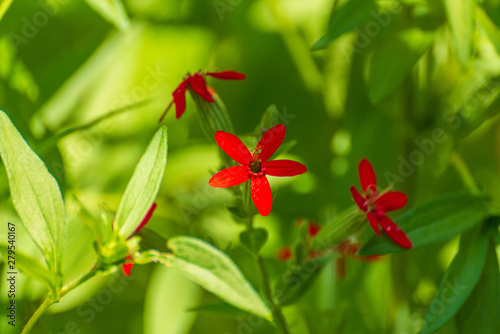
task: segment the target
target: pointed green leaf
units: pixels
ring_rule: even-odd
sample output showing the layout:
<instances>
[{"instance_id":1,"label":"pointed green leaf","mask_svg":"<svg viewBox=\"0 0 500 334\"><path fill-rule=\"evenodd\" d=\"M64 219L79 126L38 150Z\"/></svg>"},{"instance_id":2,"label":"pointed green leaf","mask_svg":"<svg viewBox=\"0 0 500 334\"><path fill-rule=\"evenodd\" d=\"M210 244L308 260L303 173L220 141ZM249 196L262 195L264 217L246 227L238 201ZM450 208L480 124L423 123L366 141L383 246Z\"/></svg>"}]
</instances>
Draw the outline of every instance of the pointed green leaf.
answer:
<instances>
[{"instance_id":1,"label":"pointed green leaf","mask_svg":"<svg viewBox=\"0 0 500 334\"><path fill-rule=\"evenodd\" d=\"M474 289L458 313L456 317L457 326L459 334L477 333L486 334L496 334L500 333L500 279L499 266L494 244L490 241L485 264L480 278Z\"/></svg>"},{"instance_id":2,"label":"pointed green leaf","mask_svg":"<svg viewBox=\"0 0 500 334\"><path fill-rule=\"evenodd\" d=\"M476 285L478 281L484 266L486 258L488 245L488 234L481 232L481 228L476 228L473 232L463 235L461 241L459 251L452 262L441 282L439 289L426 317L423 327L419 334L425 334L430 333L439 328L455 315Z\"/></svg>"},{"instance_id":3,"label":"pointed green leaf","mask_svg":"<svg viewBox=\"0 0 500 334\"><path fill-rule=\"evenodd\" d=\"M500 55L500 33L497 27L491 20L489 16L478 6L476 6L476 19L478 24L483 30L486 35L492 44L495 48L498 54Z\"/></svg>"},{"instance_id":4,"label":"pointed green leaf","mask_svg":"<svg viewBox=\"0 0 500 334\"><path fill-rule=\"evenodd\" d=\"M15 249L15 254L11 255L15 260L15 268L18 269L27 276L28 276L39 281L46 286L49 291L55 291L56 287L53 280L53 275L49 272L47 268L43 266L39 261L31 257L24 254L17 249ZM5 261L3 262L8 263L9 259L8 245L0 244L0 253Z\"/></svg>"},{"instance_id":5,"label":"pointed green leaf","mask_svg":"<svg viewBox=\"0 0 500 334\"><path fill-rule=\"evenodd\" d=\"M486 218L488 214L486 209L490 198L484 196L480 197L466 194L454 194L438 198L425 203L406 213L395 221L398 226L405 232L413 244L413 249L419 248L430 244L447 240L469 229ZM359 250L358 254L363 256L383 254L404 251L405 249L400 247L387 237L382 237L374 236Z\"/></svg>"},{"instance_id":6,"label":"pointed green leaf","mask_svg":"<svg viewBox=\"0 0 500 334\"><path fill-rule=\"evenodd\" d=\"M234 262L224 253L218 249L204 241L193 237L182 236L172 238L168 242L167 247L173 251L173 254L160 253L160 257L156 260L174 269L194 281L226 302L238 308L249 312L268 320L272 321L273 317L272 313L268 306L244 276Z\"/></svg>"},{"instance_id":7,"label":"pointed green leaf","mask_svg":"<svg viewBox=\"0 0 500 334\"><path fill-rule=\"evenodd\" d=\"M144 154L140 160L128 185L122 198L115 217L115 226L121 236L128 238L140 224L155 200L163 179L167 160L167 131L165 126L162 126L156 133L154 137L149 144Z\"/></svg>"},{"instance_id":8,"label":"pointed green leaf","mask_svg":"<svg viewBox=\"0 0 500 334\"><path fill-rule=\"evenodd\" d=\"M0 154L4 162L8 176L11 194L14 205L23 225L44 255L51 271L57 274L61 274L61 262L64 246L66 223L66 212L59 186L56 180L48 171L44 163L29 146L11 121L7 114L0 110Z\"/></svg>"},{"instance_id":9,"label":"pointed green leaf","mask_svg":"<svg viewBox=\"0 0 500 334\"><path fill-rule=\"evenodd\" d=\"M331 20L327 32L315 44L312 49L315 50L320 50L326 48L331 42L344 33L351 29L352 29L369 20L375 12L375 4L373 0L351 0L341 7L334 10L331 16Z\"/></svg>"},{"instance_id":10,"label":"pointed green leaf","mask_svg":"<svg viewBox=\"0 0 500 334\"><path fill-rule=\"evenodd\" d=\"M473 20L474 16L474 0L444 0L445 8L449 25L453 36L458 57L460 61L464 66L467 64L472 51L472 42L474 30Z\"/></svg>"},{"instance_id":11,"label":"pointed green leaf","mask_svg":"<svg viewBox=\"0 0 500 334\"><path fill-rule=\"evenodd\" d=\"M429 48L433 39L433 34L414 28L386 36L374 51L370 68L369 88L369 92L372 102L376 104L396 90L403 82L405 78L409 75L410 71ZM397 57L389 56L391 55L398 55Z\"/></svg>"},{"instance_id":12,"label":"pointed green leaf","mask_svg":"<svg viewBox=\"0 0 500 334\"><path fill-rule=\"evenodd\" d=\"M119 29L125 29L129 27L130 23L129 19L124 6L121 0L85 0L89 6L105 19L114 25Z\"/></svg>"},{"instance_id":13,"label":"pointed green leaf","mask_svg":"<svg viewBox=\"0 0 500 334\"><path fill-rule=\"evenodd\" d=\"M189 310L191 312L195 312L208 315L216 316L233 318L244 317L246 313L237 308L223 302L217 302L219 303L203 304Z\"/></svg>"},{"instance_id":14,"label":"pointed green leaf","mask_svg":"<svg viewBox=\"0 0 500 334\"><path fill-rule=\"evenodd\" d=\"M266 229L262 228L258 228L250 231L243 231L240 235L240 241L243 247L253 254L258 255L263 246L264 246L268 239L268 233Z\"/></svg>"}]
</instances>

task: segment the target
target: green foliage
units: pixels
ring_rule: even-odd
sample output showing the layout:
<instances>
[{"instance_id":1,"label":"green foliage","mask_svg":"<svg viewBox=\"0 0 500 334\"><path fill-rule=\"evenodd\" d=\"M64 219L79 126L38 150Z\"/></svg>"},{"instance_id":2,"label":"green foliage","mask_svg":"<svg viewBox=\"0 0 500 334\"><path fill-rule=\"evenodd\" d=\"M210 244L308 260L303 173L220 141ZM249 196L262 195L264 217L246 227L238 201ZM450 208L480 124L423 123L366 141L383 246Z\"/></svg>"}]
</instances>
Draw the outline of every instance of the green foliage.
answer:
<instances>
[{"instance_id":1,"label":"green foliage","mask_svg":"<svg viewBox=\"0 0 500 334\"><path fill-rule=\"evenodd\" d=\"M272 313L268 306L257 293L232 260L224 253L213 246L197 238L185 236L170 238L166 246L174 253L170 254L160 254L156 255L154 260L162 263L173 269L197 283L207 290L213 293L226 302L251 313L269 320L273 319Z\"/></svg>"},{"instance_id":2,"label":"green foliage","mask_svg":"<svg viewBox=\"0 0 500 334\"><path fill-rule=\"evenodd\" d=\"M487 207L488 207L489 198L463 194L448 195L426 202L411 210L396 220L397 225L404 231L413 242L414 249L450 239L458 234L469 230L474 226L482 222L488 215ZM403 251L403 249L395 244L388 238L373 237L359 250L358 255L366 256L380 254L384 254Z\"/></svg>"},{"instance_id":3,"label":"green foliage","mask_svg":"<svg viewBox=\"0 0 500 334\"><path fill-rule=\"evenodd\" d=\"M114 223L114 228L118 230L120 235L126 238L130 236L137 228L154 202L160 188L164 176L167 159L167 132L166 127L162 126L154 136L144 154L136 167L133 175L128 184L117 211Z\"/></svg>"},{"instance_id":4,"label":"green foliage","mask_svg":"<svg viewBox=\"0 0 500 334\"><path fill-rule=\"evenodd\" d=\"M61 274L62 262L66 229L66 214L61 192L56 180L48 171L44 163L29 146L15 127L6 113L0 110L0 154L7 170L11 195L17 212L25 228L42 252L49 267L51 274L60 278ZM58 281L53 279L53 284L59 285Z\"/></svg>"},{"instance_id":5,"label":"green foliage","mask_svg":"<svg viewBox=\"0 0 500 334\"><path fill-rule=\"evenodd\" d=\"M240 235L240 241L243 247L245 247L251 254L258 255L260 251L264 246L268 239L268 230L261 228L249 230L243 231Z\"/></svg>"},{"instance_id":6,"label":"green foliage","mask_svg":"<svg viewBox=\"0 0 500 334\"><path fill-rule=\"evenodd\" d=\"M480 277L486 260L488 245L488 238L487 234L481 231L481 228L476 228L472 233L463 235L460 246L460 249L443 278L435 298L426 317L425 321L420 334L431 333L452 318L460 308L474 288Z\"/></svg>"}]
</instances>

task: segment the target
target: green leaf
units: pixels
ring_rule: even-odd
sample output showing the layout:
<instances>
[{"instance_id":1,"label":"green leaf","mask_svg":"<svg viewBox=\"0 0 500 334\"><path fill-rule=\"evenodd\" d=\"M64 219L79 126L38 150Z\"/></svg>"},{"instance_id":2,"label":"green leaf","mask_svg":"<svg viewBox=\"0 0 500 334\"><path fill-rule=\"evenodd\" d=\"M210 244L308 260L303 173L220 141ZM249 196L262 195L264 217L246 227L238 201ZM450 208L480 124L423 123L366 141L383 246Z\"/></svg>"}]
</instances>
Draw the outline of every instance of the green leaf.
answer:
<instances>
[{"instance_id":1,"label":"green leaf","mask_svg":"<svg viewBox=\"0 0 500 334\"><path fill-rule=\"evenodd\" d=\"M258 255L260 251L267 241L268 239L268 233L266 229L262 228L257 228L250 231L243 231L239 236L242 246L246 249L251 253L255 255Z\"/></svg>"},{"instance_id":2,"label":"green leaf","mask_svg":"<svg viewBox=\"0 0 500 334\"><path fill-rule=\"evenodd\" d=\"M489 201L488 197L478 197L466 194L454 194L438 198L425 203L406 213L394 221L405 232L413 244L413 249L419 248L434 243L447 240L469 229L486 218L488 214L486 208ZM387 237L382 237L374 236L366 243L362 247L357 253L362 256L383 254L404 251L405 249L400 247Z\"/></svg>"},{"instance_id":3,"label":"green leaf","mask_svg":"<svg viewBox=\"0 0 500 334\"><path fill-rule=\"evenodd\" d=\"M5 13L6 13L13 1L14 0L1 0L0 5L0 20L2 19Z\"/></svg>"},{"instance_id":4,"label":"green leaf","mask_svg":"<svg viewBox=\"0 0 500 334\"><path fill-rule=\"evenodd\" d=\"M226 303L222 302L217 303L203 304L189 310L191 312L196 312L202 314L216 316L233 318L244 317L246 313L237 308L234 307Z\"/></svg>"},{"instance_id":5,"label":"green leaf","mask_svg":"<svg viewBox=\"0 0 500 334\"><path fill-rule=\"evenodd\" d=\"M371 101L375 104L379 102L392 93L401 85L410 72L410 71L429 48L431 45L434 34L415 28L396 32L385 37L374 51L370 67L369 86L369 92ZM398 55L396 58L389 55Z\"/></svg>"},{"instance_id":6,"label":"green leaf","mask_svg":"<svg viewBox=\"0 0 500 334\"><path fill-rule=\"evenodd\" d=\"M28 145L9 118L7 114L0 110L0 154L4 162L8 176L11 194L14 205L25 228L44 255L49 266L50 271L58 275L61 275L61 263L64 246L66 223L66 212L59 186L56 180L48 171L44 163Z\"/></svg>"},{"instance_id":7,"label":"green leaf","mask_svg":"<svg viewBox=\"0 0 500 334\"><path fill-rule=\"evenodd\" d=\"M476 285L478 281L485 263L488 246L488 233L481 233L481 228L477 228L473 232L463 235L462 237L459 251L452 262L442 280L436 296L432 303L422 328L419 334L425 334L430 333L439 328L455 315Z\"/></svg>"},{"instance_id":8,"label":"green leaf","mask_svg":"<svg viewBox=\"0 0 500 334\"><path fill-rule=\"evenodd\" d=\"M477 333L486 334L496 334L500 333L500 324L499 320L500 312L500 281L499 266L494 244L490 242L484 267L480 278L473 291L458 313L456 317L457 326L459 334Z\"/></svg>"},{"instance_id":9,"label":"green leaf","mask_svg":"<svg viewBox=\"0 0 500 334\"><path fill-rule=\"evenodd\" d=\"M121 0L85 0L89 6L105 19L117 27L117 28L122 30L128 28L130 24L130 21L128 17L124 6Z\"/></svg>"},{"instance_id":10,"label":"green leaf","mask_svg":"<svg viewBox=\"0 0 500 334\"><path fill-rule=\"evenodd\" d=\"M49 291L55 291L56 287L53 280L53 276L46 267L42 266L39 261L31 257L24 254L17 249L15 249L15 255L11 255L15 260L15 267L26 275L41 282L42 284L46 286ZM8 245L4 244L0 244L0 253L4 259L6 264L8 264Z\"/></svg>"},{"instance_id":11,"label":"green leaf","mask_svg":"<svg viewBox=\"0 0 500 334\"><path fill-rule=\"evenodd\" d=\"M354 28L369 20L372 14L372 12L375 13L375 4L373 0L351 0L341 7L333 11L328 29L324 36L321 37L314 45L312 49L315 50L320 50L325 48L334 40L341 35L349 30Z\"/></svg>"},{"instance_id":12,"label":"green leaf","mask_svg":"<svg viewBox=\"0 0 500 334\"><path fill-rule=\"evenodd\" d=\"M476 6L476 19L478 24L483 30L490 41L495 48L498 54L500 55L500 34L497 27L491 20L487 14L478 6Z\"/></svg>"},{"instance_id":13,"label":"green leaf","mask_svg":"<svg viewBox=\"0 0 500 334\"><path fill-rule=\"evenodd\" d=\"M473 22L474 14L474 0L444 0L444 3L449 25L454 38L457 55L460 61L464 66L467 64L472 51L472 42L474 30Z\"/></svg>"},{"instance_id":14,"label":"green leaf","mask_svg":"<svg viewBox=\"0 0 500 334\"><path fill-rule=\"evenodd\" d=\"M258 138L262 137L265 132L271 128L277 125L279 121L279 111L276 105L272 104L266 109L261 118L260 122L256 128L255 127L254 133Z\"/></svg>"},{"instance_id":15,"label":"green leaf","mask_svg":"<svg viewBox=\"0 0 500 334\"><path fill-rule=\"evenodd\" d=\"M135 230L138 227L152 205L157 195L163 179L167 160L167 131L165 126L162 126L156 133L138 164L122 198L115 217L115 226L121 236L128 238Z\"/></svg>"},{"instance_id":16,"label":"green leaf","mask_svg":"<svg viewBox=\"0 0 500 334\"><path fill-rule=\"evenodd\" d=\"M224 253L218 249L202 240L192 237L182 236L172 238L168 242L167 247L173 251L173 254L168 254L160 253L158 261L176 270L200 285L226 302L238 308L249 312L266 319L272 321L273 317L272 313L268 306L244 276L234 262Z\"/></svg>"},{"instance_id":17,"label":"green leaf","mask_svg":"<svg viewBox=\"0 0 500 334\"><path fill-rule=\"evenodd\" d=\"M324 265L328 259L324 257L323 258L319 258L308 261L299 266L295 266L287 270L282 279L279 279L274 291L274 298L279 305L288 305L292 304L303 295L312 284L319 274Z\"/></svg>"}]
</instances>

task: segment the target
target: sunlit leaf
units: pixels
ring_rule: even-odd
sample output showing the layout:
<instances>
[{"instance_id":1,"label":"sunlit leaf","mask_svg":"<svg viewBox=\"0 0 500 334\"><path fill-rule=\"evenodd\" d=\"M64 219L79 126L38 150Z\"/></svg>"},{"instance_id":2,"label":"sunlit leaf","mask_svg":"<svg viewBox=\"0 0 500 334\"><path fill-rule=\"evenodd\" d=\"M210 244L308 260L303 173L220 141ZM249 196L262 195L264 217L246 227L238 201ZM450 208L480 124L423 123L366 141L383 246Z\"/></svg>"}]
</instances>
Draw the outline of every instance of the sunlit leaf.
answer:
<instances>
[{"instance_id":1,"label":"sunlit leaf","mask_svg":"<svg viewBox=\"0 0 500 334\"><path fill-rule=\"evenodd\" d=\"M424 334L431 333L440 327L453 317L463 304L476 285L478 281L484 266L487 253L488 243L488 234L482 232L479 227L472 232L464 235L462 237L459 251L452 262L442 280L436 296L431 305L420 334Z\"/></svg>"},{"instance_id":2,"label":"sunlit leaf","mask_svg":"<svg viewBox=\"0 0 500 334\"><path fill-rule=\"evenodd\" d=\"M117 210L114 224L119 230L119 234L126 238L130 236L140 224L143 219L154 202L162 182L167 161L167 130L165 126L162 126L155 135L138 164L121 200L120 204Z\"/></svg>"},{"instance_id":3,"label":"sunlit leaf","mask_svg":"<svg viewBox=\"0 0 500 334\"><path fill-rule=\"evenodd\" d=\"M474 30L473 20L474 8L474 0L444 0L445 9L447 14L448 22L454 39L458 57L463 66L467 64L472 50L472 41Z\"/></svg>"},{"instance_id":4,"label":"sunlit leaf","mask_svg":"<svg viewBox=\"0 0 500 334\"><path fill-rule=\"evenodd\" d=\"M272 313L268 306L244 276L234 262L224 253L218 249L202 240L193 237L182 236L169 239L167 246L174 254L159 253L154 260L160 262L177 271L194 281L226 302L238 308L249 312L266 319L270 320L274 319Z\"/></svg>"},{"instance_id":5,"label":"sunlit leaf","mask_svg":"<svg viewBox=\"0 0 500 334\"><path fill-rule=\"evenodd\" d=\"M85 0L89 5L92 8L98 13L105 19L114 25L119 29L126 29L130 24L130 22L124 6L121 0Z\"/></svg>"},{"instance_id":6,"label":"sunlit leaf","mask_svg":"<svg viewBox=\"0 0 500 334\"><path fill-rule=\"evenodd\" d=\"M47 168L43 162L28 145L5 112L0 111L0 152L7 171L12 199L23 225L44 255L51 271L57 274L61 274L61 262L64 246L66 223L66 212L59 186L53 176L48 172Z\"/></svg>"},{"instance_id":7,"label":"sunlit leaf","mask_svg":"<svg viewBox=\"0 0 500 334\"><path fill-rule=\"evenodd\" d=\"M488 197L478 197L466 194L454 194L438 198L427 202L417 207L395 220L398 226L407 234L408 238L412 241L414 249L419 248L434 243L447 240L463 232L468 230L486 218L488 214L486 208L489 201ZM405 250L386 237L373 236L368 242L363 245L358 254L363 256L399 252Z\"/></svg>"},{"instance_id":8,"label":"sunlit leaf","mask_svg":"<svg viewBox=\"0 0 500 334\"><path fill-rule=\"evenodd\" d=\"M8 9L13 1L14 0L1 0L0 5L0 20L1 20Z\"/></svg>"}]
</instances>

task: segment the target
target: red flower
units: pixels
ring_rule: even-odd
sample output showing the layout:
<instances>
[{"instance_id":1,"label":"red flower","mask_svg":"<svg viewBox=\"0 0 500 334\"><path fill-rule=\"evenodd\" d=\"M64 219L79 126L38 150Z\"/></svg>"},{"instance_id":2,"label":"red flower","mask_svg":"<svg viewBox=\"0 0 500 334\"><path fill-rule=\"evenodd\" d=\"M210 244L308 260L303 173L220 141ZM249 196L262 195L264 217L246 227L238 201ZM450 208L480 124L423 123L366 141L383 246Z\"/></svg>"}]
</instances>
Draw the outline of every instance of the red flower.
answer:
<instances>
[{"instance_id":1,"label":"red flower","mask_svg":"<svg viewBox=\"0 0 500 334\"><path fill-rule=\"evenodd\" d=\"M286 246L277 251L276 256L276 258L280 261L286 262L287 261L291 259L293 254L289 246Z\"/></svg>"},{"instance_id":2,"label":"red flower","mask_svg":"<svg viewBox=\"0 0 500 334\"><path fill-rule=\"evenodd\" d=\"M309 221L308 228L308 235L312 238L316 236L320 231L322 226L312 221Z\"/></svg>"},{"instance_id":3,"label":"red flower","mask_svg":"<svg viewBox=\"0 0 500 334\"><path fill-rule=\"evenodd\" d=\"M129 239L136 233L144 227L150 219L153 213L156 208L156 203L153 203L153 204L148 211L146 215L139 226L136 229L128 239ZM126 276L129 276L134 263L131 254L126 257L127 262L122 265L122 267L123 271Z\"/></svg>"},{"instance_id":4,"label":"red flower","mask_svg":"<svg viewBox=\"0 0 500 334\"><path fill-rule=\"evenodd\" d=\"M270 213L272 205L272 195L270 186L266 175L285 177L283 176L295 176L306 172L306 167L302 164L295 161L287 160L280 160L268 161L283 141L286 133L286 128L283 124L278 124L267 131L262 137L253 153L234 135L221 131L215 132L215 138L221 149L225 152L233 159L241 165L227 168L217 173L210 179L209 184L213 187L217 187L226 188L238 185L249 180L251 181L251 192L253 201L262 216L266 216Z\"/></svg>"},{"instance_id":5,"label":"red flower","mask_svg":"<svg viewBox=\"0 0 500 334\"><path fill-rule=\"evenodd\" d=\"M406 235L385 213L397 210L405 206L407 202L407 197L404 193L395 191L378 192L376 177L372 165L367 159L362 159L358 167L360 180L363 191L363 196L353 185L350 189L354 200L360 209L366 212L368 221L376 234L380 236L379 225L390 238L399 245L406 248L412 248L412 244Z\"/></svg>"},{"instance_id":6,"label":"red flower","mask_svg":"<svg viewBox=\"0 0 500 334\"><path fill-rule=\"evenodd\" d=\"M185 95L188 85L202 98L208 102L213 103L214 100L207 87L207 84L204 77L207 75L220 79L227 80L241 80L245 79L246 75L235 71L224 71L218 72L195 73L194 75L190 75L182 81L172 94L174 98L158 121L161 122L163 118L174 102L176 107L176 119L180 118L184 112L186 107L186 100Z\"/></svg>"}]
</instances>

